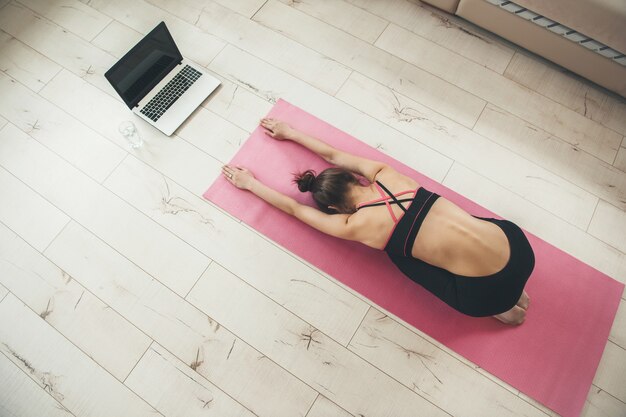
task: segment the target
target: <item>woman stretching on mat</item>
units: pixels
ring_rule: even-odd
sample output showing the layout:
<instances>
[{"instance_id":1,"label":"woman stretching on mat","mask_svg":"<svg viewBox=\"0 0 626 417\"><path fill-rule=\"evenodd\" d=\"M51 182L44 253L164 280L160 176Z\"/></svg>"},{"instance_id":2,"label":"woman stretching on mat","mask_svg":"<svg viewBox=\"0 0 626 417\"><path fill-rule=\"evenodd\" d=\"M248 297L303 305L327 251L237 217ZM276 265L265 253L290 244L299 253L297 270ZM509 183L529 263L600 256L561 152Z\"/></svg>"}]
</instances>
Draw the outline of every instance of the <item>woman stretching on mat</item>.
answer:
<instances>
[{"instance_id":1,"label":"woman stretching on mat","mask_svg":"<svg viewBox=\"0 0 626 417\"><path fill-rule=\"evenodd\" d=\"M474 317L493 316L504 323L517 325L523 323L529 304L529 297L523 289L534 267L534 253L521 229L510 221L472 216L450 201L422 187L415 180L400 173L384 163L363 158L338 150L275 119L262 119L260 123L267 135L277 140L290 140L307 148L337 167L324 170L318 176L310 170L298 175L295 180L301 193L310 191L320 210L304 205L262 184L245 168L226 165L222 171L227 180L240 189L248 190L269 203L320 231L336 237L360 242L373 248L386 251L389 257L402 272L456 310ZM360 180L355 173L363 177L367 181Z\"/></svg>"}]
</instances>

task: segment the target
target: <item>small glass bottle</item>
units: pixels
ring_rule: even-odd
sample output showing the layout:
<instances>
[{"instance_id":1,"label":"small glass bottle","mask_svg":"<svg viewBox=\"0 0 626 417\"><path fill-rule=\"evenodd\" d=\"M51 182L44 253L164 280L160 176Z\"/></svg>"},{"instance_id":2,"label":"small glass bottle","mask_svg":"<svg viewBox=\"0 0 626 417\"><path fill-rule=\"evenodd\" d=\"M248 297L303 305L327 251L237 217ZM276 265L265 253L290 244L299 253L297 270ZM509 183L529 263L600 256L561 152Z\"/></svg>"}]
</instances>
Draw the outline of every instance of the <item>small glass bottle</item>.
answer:
<instances>
[{"instance_id":1,"label":"small glass bottle","mask_svg":"<svg viewBox=\"0 0 626 417\"><path fill-rule=\"evenodd\" d=\"M133 149L136 149L142 146L143 141L136 128L135 124L131 121L123 121L119 126L119 131L127 140Z\"/></svg>"}]
</instances>

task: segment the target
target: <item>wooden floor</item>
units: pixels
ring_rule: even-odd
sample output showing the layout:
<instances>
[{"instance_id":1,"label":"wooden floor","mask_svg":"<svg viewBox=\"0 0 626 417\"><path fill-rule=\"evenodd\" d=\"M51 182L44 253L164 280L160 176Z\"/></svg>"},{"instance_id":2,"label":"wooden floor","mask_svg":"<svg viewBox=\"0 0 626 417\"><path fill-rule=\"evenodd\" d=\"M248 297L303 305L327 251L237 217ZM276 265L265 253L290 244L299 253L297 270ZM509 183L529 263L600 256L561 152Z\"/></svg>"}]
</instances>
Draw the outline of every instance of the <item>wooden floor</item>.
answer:
<instances>
[{"instance_id":1,"label":"wooden floor","mask_svg":"<svg viewBox=\"0 0 626 417\"><path fill-rule=\"evenodd\" d=\"M393 316L265 238L200 197L277 99L281 97L411 166L620 281L626 282L626 101L464 21L409 0L84 0L0 0L0 405L0 416L253 416L266 417L427 416L484 417L556 415L549 410ZM131 115L102 74L160 20L166 21L184 56L205 67L224 83L170 139ZM584 417L626 416L626 302L624 298L583 413ZM146 144L133 151L117 129L124 120L134 120Z\"/></svg>"}]
</instances>

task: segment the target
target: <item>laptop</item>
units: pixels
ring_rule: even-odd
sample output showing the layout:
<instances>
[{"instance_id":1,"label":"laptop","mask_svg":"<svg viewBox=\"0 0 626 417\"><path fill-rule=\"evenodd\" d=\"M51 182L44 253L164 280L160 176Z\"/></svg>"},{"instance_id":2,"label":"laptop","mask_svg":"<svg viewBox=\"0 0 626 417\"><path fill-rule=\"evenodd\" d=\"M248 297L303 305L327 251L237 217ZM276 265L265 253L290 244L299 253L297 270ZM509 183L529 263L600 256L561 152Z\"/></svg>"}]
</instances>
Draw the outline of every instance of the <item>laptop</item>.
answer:
<instances>
[{"instance_id":1,"label":"laptop","mask_svg":"<svg viewBox=\"0 0 626 417\"><path fill-rule=\"evenodd\" d=\"M186 120L189 116L220 84L219 80L205 72L199 67L189 62L183 58L164 22L161 22L104 74L106 78L133 112L169 136Z\"/></svg>"}]
</instances>

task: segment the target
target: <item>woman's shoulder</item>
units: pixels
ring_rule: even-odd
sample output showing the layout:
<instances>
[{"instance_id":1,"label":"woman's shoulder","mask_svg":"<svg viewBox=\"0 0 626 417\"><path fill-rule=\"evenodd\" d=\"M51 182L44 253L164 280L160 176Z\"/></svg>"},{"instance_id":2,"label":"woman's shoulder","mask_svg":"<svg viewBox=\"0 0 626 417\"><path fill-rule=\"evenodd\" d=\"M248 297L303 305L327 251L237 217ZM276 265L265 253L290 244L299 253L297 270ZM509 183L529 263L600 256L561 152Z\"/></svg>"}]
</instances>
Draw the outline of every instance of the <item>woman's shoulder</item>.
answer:
<instances>
[{"instance_id":1,"label":"woman's shoulder","mask_svg":"<svg viewBox=\"0 0 626 417\"><path fill-rule=\"evenodd\" d=\"M415 189L419 188L420 184L414 179L399 172L395 169L389 165L385 165L385 167L378 172L374 177L374 181L378 181L384 184L388 188L403 188Z\"/></svg>"}]
</instances>

